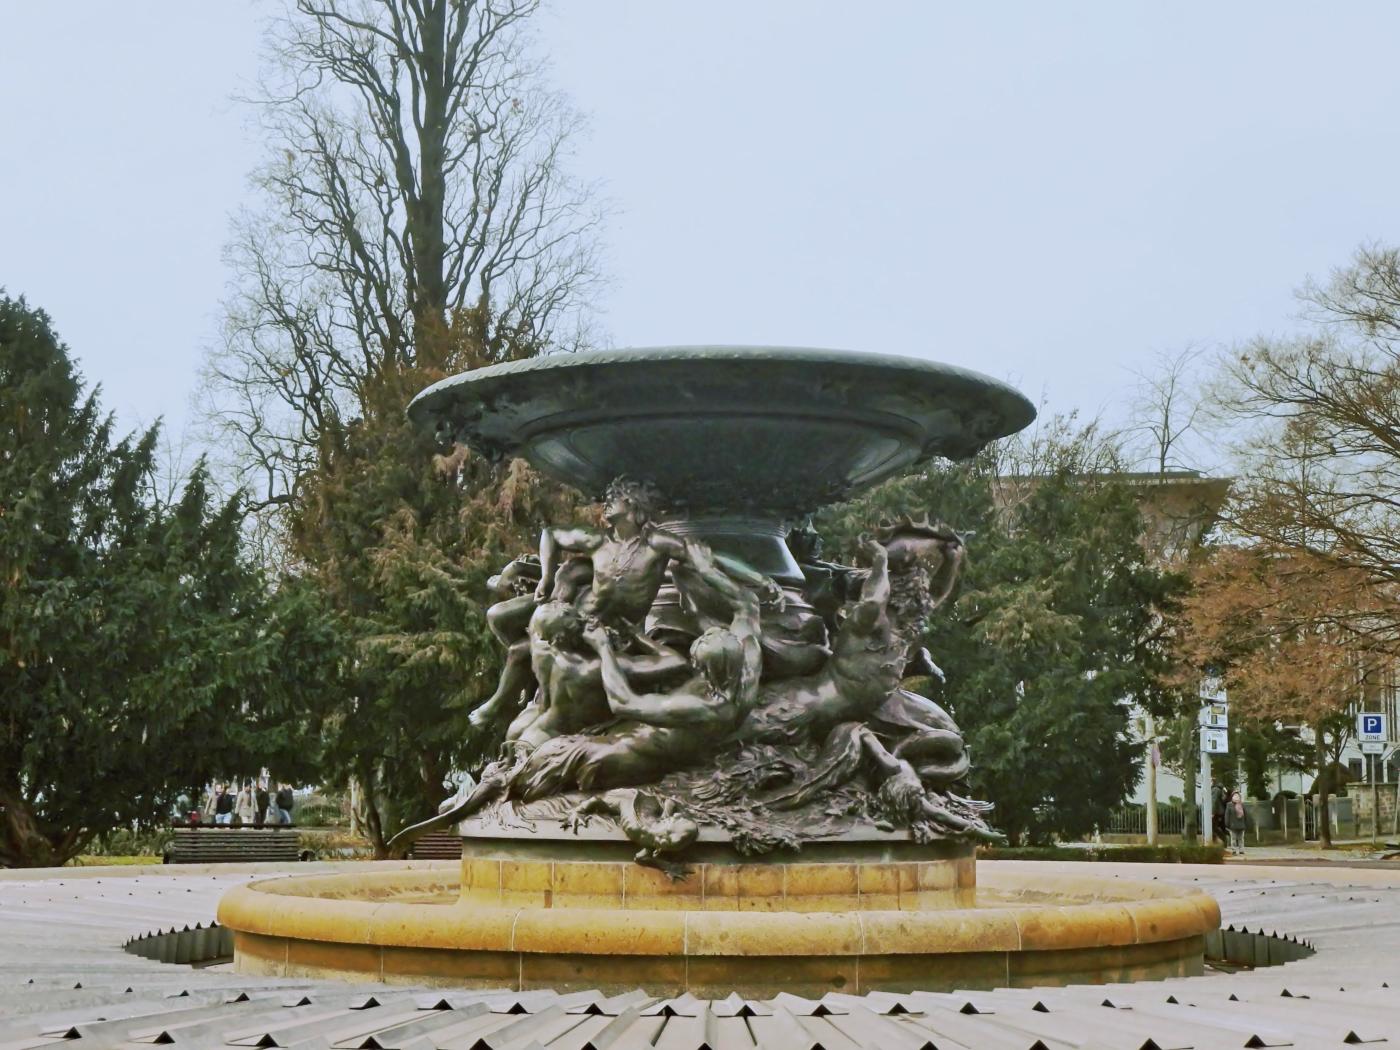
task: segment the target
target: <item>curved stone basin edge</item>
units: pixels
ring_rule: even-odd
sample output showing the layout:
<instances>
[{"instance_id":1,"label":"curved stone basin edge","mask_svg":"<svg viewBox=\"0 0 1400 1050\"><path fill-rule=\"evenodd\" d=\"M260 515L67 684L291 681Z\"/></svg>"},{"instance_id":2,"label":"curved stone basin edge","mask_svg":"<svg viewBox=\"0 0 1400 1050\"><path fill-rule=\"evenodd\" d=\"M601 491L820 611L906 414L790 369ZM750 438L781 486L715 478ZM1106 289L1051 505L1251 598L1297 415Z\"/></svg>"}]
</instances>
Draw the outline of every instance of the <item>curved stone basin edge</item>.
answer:
<instances>
[{"instance_id":1,"label":"curved stone basin edge","mask_svg":"<svg viewBox=\"0 0 1400 1050\"><path fill-rule=\"evenodd\" d=\"M482 905L476 902L428 903L420 898L455 894L460 886L458 872L450 867L284 878L251 883L226 893L217 911L220 924L235 931L236 967L244 972L431 980L460 985L508 983L517 987L648 987L659 991L755 988L754 965L792 967L792 983L758 977L764 987L805 988L987 987L1155 978L1201 972L1204 934L1219 927L1220 908L1207 892L1115 877L1048 875L983 866L981 883L1006 906L892 911L724 911Z\"/></svg>"}]
</instances>

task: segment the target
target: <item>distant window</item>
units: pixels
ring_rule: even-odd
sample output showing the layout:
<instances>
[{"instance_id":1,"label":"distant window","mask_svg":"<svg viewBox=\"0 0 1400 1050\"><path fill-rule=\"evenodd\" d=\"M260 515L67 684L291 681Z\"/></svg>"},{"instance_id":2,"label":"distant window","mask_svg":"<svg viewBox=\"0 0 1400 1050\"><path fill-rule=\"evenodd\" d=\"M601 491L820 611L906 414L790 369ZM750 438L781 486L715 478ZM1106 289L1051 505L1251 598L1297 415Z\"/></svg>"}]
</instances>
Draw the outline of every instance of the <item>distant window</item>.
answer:
<instances>
[{"instance_id":1,"label":"distant window","mask_svg":"<svg viewBox=\"0 0 1400 1050\"><path fill-rule=\"evenodd\" d=\"M1364 770L1364 762L1360 759L1350 759L1348 763L1350 774L1350 778L1353 782L1358 781L1364 781L1366 778Z\"/></svg>"}]
</instances>

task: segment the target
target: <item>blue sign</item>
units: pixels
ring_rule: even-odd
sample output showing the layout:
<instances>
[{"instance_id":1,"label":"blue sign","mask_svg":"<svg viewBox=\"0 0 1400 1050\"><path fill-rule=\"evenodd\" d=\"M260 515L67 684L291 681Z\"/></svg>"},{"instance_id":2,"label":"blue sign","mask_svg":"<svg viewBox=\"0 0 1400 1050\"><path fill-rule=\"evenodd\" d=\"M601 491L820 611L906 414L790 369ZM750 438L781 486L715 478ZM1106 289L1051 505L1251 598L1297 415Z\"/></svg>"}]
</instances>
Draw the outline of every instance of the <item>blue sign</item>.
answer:
<instances>
[{"instance_id":1,"label":"blue sign","mask_svg":"<svg viewBox=\"0 0 1400 1050\"><path fill-rule=\"evenodd\" d=\"M1363 713L1359 713L1359 736L1364 740L1384 740L1386 736L1386 722L1385 715L1381 713Z\"/></svg>"}]
</instances>

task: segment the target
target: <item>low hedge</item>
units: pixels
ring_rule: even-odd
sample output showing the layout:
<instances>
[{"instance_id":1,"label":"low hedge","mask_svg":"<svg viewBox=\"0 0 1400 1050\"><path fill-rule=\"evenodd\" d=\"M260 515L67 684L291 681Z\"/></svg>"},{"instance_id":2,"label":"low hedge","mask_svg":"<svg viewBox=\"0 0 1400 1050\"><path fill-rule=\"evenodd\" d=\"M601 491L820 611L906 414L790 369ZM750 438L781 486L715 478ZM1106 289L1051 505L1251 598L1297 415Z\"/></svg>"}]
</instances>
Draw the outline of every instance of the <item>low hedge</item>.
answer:
<instances>
[{"instance_id":1,"label":"low hedge","mask_svg":"<svg viewBox=\"0 0 1400 1050\"><path fill-rule=\"evenodd\" d=\"M979 859L1000 860L1107 861L1147 863L1194 863L1223 864L1224 848L1217 845L1192 845L1097 845L1081 847L1057 846L995 847L980 847L978 853Z\"/></svg>"}]
</instances>

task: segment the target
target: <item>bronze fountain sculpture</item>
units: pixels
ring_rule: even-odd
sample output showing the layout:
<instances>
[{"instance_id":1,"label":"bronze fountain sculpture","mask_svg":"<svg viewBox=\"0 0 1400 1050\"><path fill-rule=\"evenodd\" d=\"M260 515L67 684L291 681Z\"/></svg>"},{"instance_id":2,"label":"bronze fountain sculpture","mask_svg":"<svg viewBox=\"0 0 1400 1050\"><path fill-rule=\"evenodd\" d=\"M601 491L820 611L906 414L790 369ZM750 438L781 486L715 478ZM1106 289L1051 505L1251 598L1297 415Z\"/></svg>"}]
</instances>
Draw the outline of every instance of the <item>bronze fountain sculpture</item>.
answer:
<instances>
[{"instance_id":1,"label":"bronze fountain sculpture","mask_svg":"<svg viewBox=\"0 0 1400 1050\"><path fill-rule=\"evenodd\" d=\"M523 553L492 579L488 624L507 654L497 687L474 715L479 724L507 725L502 754L440 814L402 832L396 844L454 824L463 841L460 867L419 860L370 871L276 879L231 889L219 906L240 972L440 983L455 986L712 997L987 987L1201 973L1204 934L1219 925L1219 910L1207 896L1161 885L997 869L979 876L976 846L997 836L963 786L970 760L956 723L940 705L906 687L906 679L943 676L920 642L925 622L951 594L966 556L962 539L924 513L871 527L851 566L825 560L807 515L936 456L963 457L1031 422L1034 408L1010 387L973 373L908 358L801 349L683 347L551 356L479 370L433 385L409 409L414 421L495 459L516 455L603 502L601 528L545 528L538 553Z\"/></svg>"},{"instance_id":2,"label":"bronze fountain sculpture","mask_svg":"<svg viewBox=\"0 0 1400 1050\"><path fill-rule=\"evenodd\" d=\"M1035 411L1017 392L983 376L921 361L828 351L705 347L559 356L484 369L438 383L414 400L411 418L492 457L520 455L559 479L603 496L603 529L546 527L536 556L521 556L502 571L488 620L509 651L499 686L473 716L480 723L509 718L505 751L459 804L399 834L395 847L471 817L473 827L535 828L542 820L576 833L595 815L610 817L639 850L636 860L682 876L686 851L708 827L744 855L757 855L868 828L930 840L996 841L980 804L955 791L969 770L958 727L940 705L902 686L909 675L938 670L918 643L928 618L953 590L965 552L952 529L909 517L881 527L861 545L862 567L820 562L812 535L802 534L804 565L783 542L792 522L934 455L965 456L1029 423Z\"/></svg>"}]
</instances>

